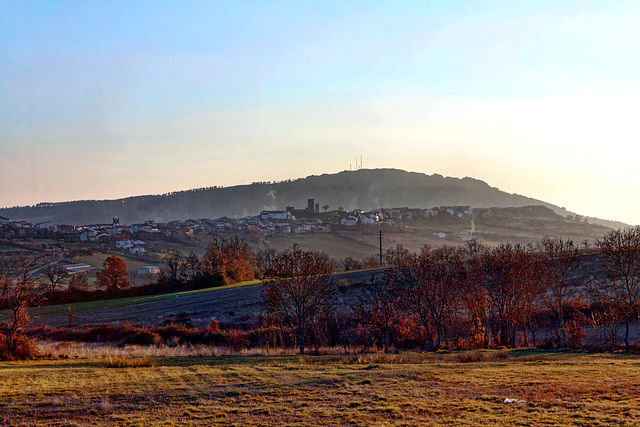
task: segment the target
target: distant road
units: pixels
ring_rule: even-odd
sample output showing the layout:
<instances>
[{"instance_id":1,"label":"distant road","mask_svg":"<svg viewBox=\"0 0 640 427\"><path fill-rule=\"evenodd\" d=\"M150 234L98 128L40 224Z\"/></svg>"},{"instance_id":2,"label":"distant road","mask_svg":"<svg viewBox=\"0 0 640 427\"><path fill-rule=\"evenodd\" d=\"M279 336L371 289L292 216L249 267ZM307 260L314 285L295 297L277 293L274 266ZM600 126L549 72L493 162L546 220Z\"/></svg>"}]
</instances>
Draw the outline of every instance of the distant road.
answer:
<instances>
[{"instance_id":1,"label":"distant road","mask_svg":"<svg viewBox=\"0 0 640 427\"><path fill-rule=\"evenodd\" d=\"M162 325L166 321L170 321L183 312L195 326L203 326L209 324L211 317L220 322L249 323L258 318L262 310L261 284L225 289L215 289L205 292L183 295L178 295L174 297L120 307L94 310L74 315L74 326L93 326L103 324L126 324L152 326ZM336 282L345 280L352 284L365 282L375 277L381 277L385 268L339 273L333 275ZM68 321L67 316L49 316L34 319L34 325L66 326ZM353 297L355 290L349 290L343 294L339 292L339 297L343 303L348 303Z\"/></svg>"},{"instance_id":2,"label":"distant road","mask_svg":"<svg viewBox=\"0 0 640 427\"><path fill-rule=\"evenodd\" d=\"M48 267L56 264L63 260L64 258L67 254L66 252L61 252L56 260L50 262L33 270L29 273L32 276L37 276L40 271Z\"/></svg>"}]
</instances>

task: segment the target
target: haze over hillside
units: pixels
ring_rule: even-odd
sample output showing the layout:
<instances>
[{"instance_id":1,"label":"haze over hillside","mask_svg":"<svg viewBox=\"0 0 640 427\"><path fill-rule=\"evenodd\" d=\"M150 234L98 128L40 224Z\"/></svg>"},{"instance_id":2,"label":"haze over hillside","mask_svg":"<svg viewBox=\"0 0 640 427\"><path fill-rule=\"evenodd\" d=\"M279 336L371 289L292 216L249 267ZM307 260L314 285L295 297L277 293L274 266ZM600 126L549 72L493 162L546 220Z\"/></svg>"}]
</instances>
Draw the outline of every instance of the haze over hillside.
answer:
<instances>
[{"instance_id":1,"label":"haze over hillside","mask_svg":"<svg viewBox=\"0 0 640 427\"><path fill-rule=\"evenodd\" d=\"M502 191L476 179L444 177L438 174L430 175L394 169L365 169L356 171L347 171L274 183L260 183L222 188L215 187L177 192L163 195L138 196L114 200L61 202L57 203L42 203L36 206L17 207L0 209L0 215L16 220L22 219L34 221L51 220L58 223L81 224L109 222L114 215L118 215L122 223L134 223L146 220L169 221L175 219L232 217L258 214L262 210L284 209L290 205L302 210L307 204L307 199L312 198L321 206L328 205L332 210L342 207L348 210L357 208L368 210L385 207L402 207L425 208L440 206L505 207L516 207L530 205L543 205L564 216L569 213L563 208L535 199ZM617 227L624 224L607 221L599 221L610 227Z\"/></svg>"}]
</instances>

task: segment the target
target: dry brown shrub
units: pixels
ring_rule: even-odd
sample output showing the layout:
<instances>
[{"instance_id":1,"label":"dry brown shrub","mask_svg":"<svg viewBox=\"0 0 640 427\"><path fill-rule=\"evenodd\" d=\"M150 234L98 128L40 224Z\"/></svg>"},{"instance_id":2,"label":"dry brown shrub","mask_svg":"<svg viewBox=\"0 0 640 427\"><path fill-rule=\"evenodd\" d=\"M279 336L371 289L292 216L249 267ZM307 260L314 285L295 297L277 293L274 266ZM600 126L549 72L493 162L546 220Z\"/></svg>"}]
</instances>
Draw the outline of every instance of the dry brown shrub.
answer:
<instances>
[{"instance_id":1,"label":"dry brown shrub","mask_svg":"<svg viewBox=\"0 0 640 427\"><path fill-rule=\"evenodd\" d=\"M123 344L128 345L155 346L161 343L162 339L159 334L150 331L145 329L139 331L134 334L127 337L123 340Z\"/></svg>"},{"instance_id":2,"label":"dry brown shrub","mask_svg":"<svg viewBox=\"0 0 640 427\"><path fill-rule=\"evenodd\" d=\"M457 355L458 361L461 363L473 363L482 362L486 360L485 353L480 351L475 350L473 351L469 351L463 352Z\"/></svg>"},{"instance_id":3,"label":"dry brown shrub","mask_svg":"<svg viewBox=\"0 0 640 427\"><path fill-rule=\"evenodd\" d=\"M37 355L37 350L35 346L28 338L23 335L16 335L14 338L14 344L13 349L10 348L9 343L9 339L4 334L0 333L0 360L22 360L35 358Z\"/></svg>"},{"instance_id":4,"label":"dry brown shrub","mask_svg":"<svg viewBox=\"0 0 640 427\"><path fill-rule=\"evenodd\" d=\"M215 318L211 318L208 327L206 328L206 332L210 334L215 334L220 333L220 328L219 323Z\"/></svg>"},{"instance_id":5,"label":"dry brown shrub","mask_svg":"<svg viewBox=\"0 0 640 427\"><path fill-rule=\"evenodd\" d=\"M246 348L249 344L249 340L246 332L234 330L230 330L224 332L225 345L235 351L239 351L243 348Z\"/></svg>"}]
</instances>

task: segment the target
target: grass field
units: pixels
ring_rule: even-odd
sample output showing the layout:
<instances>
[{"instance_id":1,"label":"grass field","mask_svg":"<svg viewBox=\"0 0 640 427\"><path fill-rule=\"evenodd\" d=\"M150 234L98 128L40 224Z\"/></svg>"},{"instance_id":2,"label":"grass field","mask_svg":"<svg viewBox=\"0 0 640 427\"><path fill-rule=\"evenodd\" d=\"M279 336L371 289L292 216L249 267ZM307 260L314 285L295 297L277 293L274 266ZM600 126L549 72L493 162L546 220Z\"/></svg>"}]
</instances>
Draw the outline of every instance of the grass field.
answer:
<instances>
[{"instance_id":1,"label":"grass field","mask_svg":"<svg viewBox=\"0 0 640 427\"><path fill-rule=\"evenodd\" d=\"M533 351L507 352L494 351L453 354L417 354L350 356L229 356L207 357L155 357L139 359L103 359L45 360L0 363L0 422L9 425L211 425L442 425L482 426L491 425L580 425L584 426L640 424L640 357L618 355L556 354ZM505 403L505 399L517 399L515 403Z\"/></svg>"},{"instance_id":2,"label":"grass field","mask_svg":"<svg viewBox=\"0 0 640 427\"><path fill-rule=\"evenodd\" d=\"M100 269L103 268L104 261L111 255L107 254L102 254L98 253L93 255L85 255L76 257L74 261L76 263L86 263L92 267ZM124 260L128 269L136 268L144 266L151 264L150 263L128 258L128 257L121 255L116 255Z\"/></svg>"},{"instance_id":3,"label":"grass field","mask_svg":"<svg viewBox=\"0 0 640 427\"><path fill-rule=\"evenodd\" d=\"M302 250L321 250L336 259L340 259L349 256L361 258L377 254L377 245L370 242L365 242L361 236L349 237L335 233L305 233L303 234L276 234L269 236L268 240L274 248L279 250L290 249L295 242Z\"/></svg>"},{"instance_id":4,"label":"grass field","mask_svg":"<svg viewBox=\"0 0 640 427\"><path fill-rule=\"evenodd\" d=\"M105 300L92 301L76 303L34 307L29 309L30 315L34 317L61 316L65 316L70 307L74 314L84 313L99 310L119 308L149 302L165 300L171 300L181 296L201 294L227 289L231 289L260 283L260 280L252 280L219 287L165 294L143 296ZM0 321L6 321L10 314L8 310L0 311Z\"/></svg>"}]
</instances>

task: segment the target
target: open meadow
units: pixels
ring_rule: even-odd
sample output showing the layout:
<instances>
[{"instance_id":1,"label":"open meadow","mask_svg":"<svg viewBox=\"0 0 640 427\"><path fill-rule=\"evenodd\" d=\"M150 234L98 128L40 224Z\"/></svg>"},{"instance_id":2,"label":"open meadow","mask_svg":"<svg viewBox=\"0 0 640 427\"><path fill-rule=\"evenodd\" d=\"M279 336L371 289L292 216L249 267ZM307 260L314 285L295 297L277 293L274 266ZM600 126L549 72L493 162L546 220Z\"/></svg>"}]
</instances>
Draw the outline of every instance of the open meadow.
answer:
<instances>
[{"instance_id":1,"label":"open meadow","mask_svg":"<svg viewBox=\"0 0 640 427\"><path fill-rule=\"evenodd\" d=\"M421 353L309 356L275 355L153 356L121 358L117 356L38 360L0 363L0 422L6 425L233 425L455 425L469 426L492 425L577 425L584 426L640 424L640 357L619 354L556 353L534 350L495 350L458 353Z\"/></svg>"}]
</instances>

